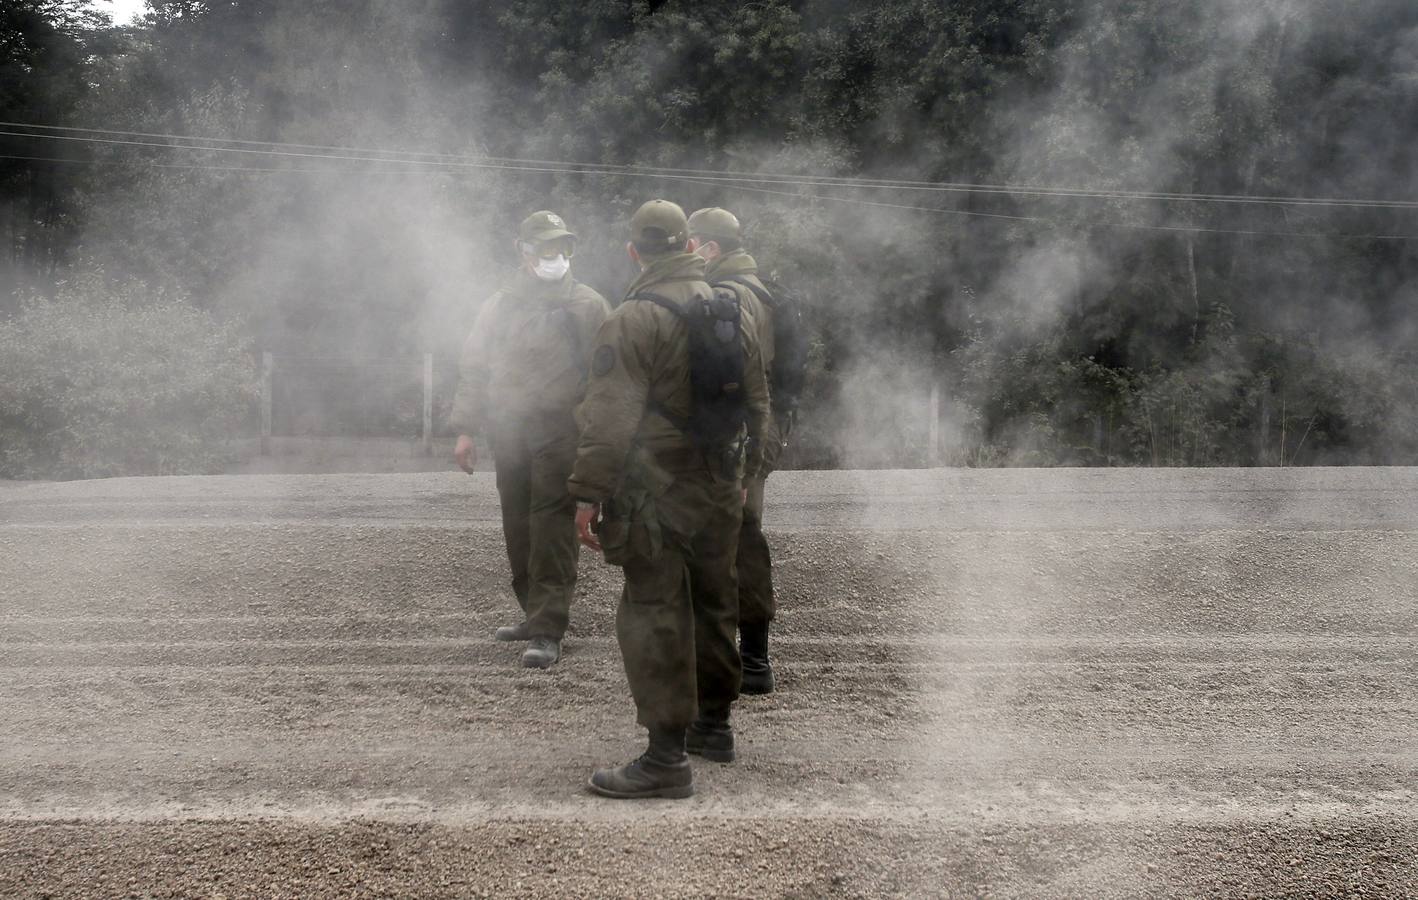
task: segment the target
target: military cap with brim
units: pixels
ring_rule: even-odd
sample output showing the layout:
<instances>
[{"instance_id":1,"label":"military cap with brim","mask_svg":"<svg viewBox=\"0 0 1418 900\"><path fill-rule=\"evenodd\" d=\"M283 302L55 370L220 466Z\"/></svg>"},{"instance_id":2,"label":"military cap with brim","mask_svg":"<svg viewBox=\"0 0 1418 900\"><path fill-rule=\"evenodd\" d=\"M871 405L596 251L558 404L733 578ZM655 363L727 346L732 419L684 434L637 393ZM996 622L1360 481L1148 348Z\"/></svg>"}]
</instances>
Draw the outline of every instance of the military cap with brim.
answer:
<instances>
[{"instance_id":1,"label":"military cap with brim","mask_svg":"<svg viewBox=\"0 0 1418 900\"><path fill-rule=\"evenodd\" d=\"M688 218L688 231L692 236L726 240L740 240L742 235L739 221L730 211L721 208L713 207L698 210Z\"/></svg>"},{"instance_id":2,"label":"military cap with brim","mask_svg":"<svg viewBox=\"0 0 1418 900\"><path fill-rule=\"evenodd\" d=\"M681 207L670 201L656 199L644 203L633 215L630 224L632 240L639 246L652 252L658 249L668 250L682 245L687 239L687 219ZM648 229L656 230L647 234Z\"/></svg>"},{"instance_id":3,"label":"military cap with brim","mask_svg":"<svg viewBox=\"0 0 1418 900\"><path fill-rule=\"evenodd\" d=\"M577 236L567 229L564 220L554 212L542 210L530 214L519 226L519 239L530 243L540 243L568 237L573 239Z\"/></svg>"}]
</instances>

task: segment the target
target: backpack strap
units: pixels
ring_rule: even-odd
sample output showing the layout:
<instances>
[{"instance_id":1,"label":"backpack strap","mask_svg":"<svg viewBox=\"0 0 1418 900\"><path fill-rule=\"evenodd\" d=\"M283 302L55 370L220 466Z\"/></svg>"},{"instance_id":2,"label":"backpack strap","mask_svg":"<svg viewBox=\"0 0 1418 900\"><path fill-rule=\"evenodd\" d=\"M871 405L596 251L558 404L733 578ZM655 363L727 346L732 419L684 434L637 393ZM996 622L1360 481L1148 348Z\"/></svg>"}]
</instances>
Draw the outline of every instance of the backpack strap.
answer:
<instances>
[{"instance_id":1,"label":"backpack strap","mask_svg":"<svg viewBox=\"0 0 1418 900\"><path fill-rule=\"evenodd\" d=\"M688 317L686 311L678 304L661 295L648 291L641 291L626 298L630 300L643 300L648 301L668 310L681 319Z\"/></svg>"},{"instance_id":2,"label":"backpack strap","mask_svg":"<svg viewBox=\"0 0 1418 900\"><path fill-rule=\"evenodd\" d=\"M776 302L772 294L756 285L745 276L737 275L725 277L714 284L730 283L742 286L748 289L762 302L771 309L775 307Z\"/></svg>"},{"instance_id":3,"label":"backpack strap","mask_svg":"<svg viewBox=\"0 0 1418 900\"><path fill-rule=\"evenodd\" d=\"M679 319L687 319L687 312L673 301L656 293L648 291L640 291L630 296L626 300L639 300L651 302L669 311ZM647 410L662 417L682 433L688 433L689 427L689 422L687 418L675 415L654 399L647 398Z\"/></svg>"}]
</instances>

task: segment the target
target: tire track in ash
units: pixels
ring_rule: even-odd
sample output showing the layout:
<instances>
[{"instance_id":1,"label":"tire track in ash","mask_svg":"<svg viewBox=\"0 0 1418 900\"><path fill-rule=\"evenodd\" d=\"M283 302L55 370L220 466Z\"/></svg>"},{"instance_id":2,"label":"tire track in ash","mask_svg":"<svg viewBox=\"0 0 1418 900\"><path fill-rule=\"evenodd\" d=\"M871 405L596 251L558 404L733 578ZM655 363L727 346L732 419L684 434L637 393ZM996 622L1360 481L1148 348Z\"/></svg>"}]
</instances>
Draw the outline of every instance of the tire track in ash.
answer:
<instances>
[{"instance_id":1,"label":"tire track in ash","mask_svg":"<svg viewBox=\"0 0 1418 900\"><path fill-rule=\"evenodd\" d=\"M1233 844L1236 827L1301 855L1286 877L1381 881L1409 870L1376 854L1412 846L1415 764L1415 478L1412 473L1328 471L1297 473L782 473L769 515L779 566L782 693L743 701L737 718L744 755L733 767L698 766L701 793L688 803L629 809L581 793L586 770L634 751L637 738L611 629L616 573L587 560L566 661L548 674L516 669L516 648L491 644L486 634L509 610L489 479L434 476L124 480L15 488L0 495L0 750L0 819L35 828L0 846L0 880L27 864L3 853L9 843L51 853L106 834L115 869L204 833L216 844L259 819L271 864L297 853L338 860L368 836L344 823L362 815L387 846L415 846L432 827L453 847L484 834L473 887L517 871L527 886L506 893L554 892L558 874L539 867L548 855L593 893L676 888L687 850L712 833L717 847L735 847L734 821L779 827L793 846L738 859L756 893L896 890L932 894L1001 882L1025 893L1167 893L1236 874L1220 861L1188 875L1174 861ZM596 877L586 851L646 847L635 821L649 814L665 859L639 859L613 883ZM418 856L367 877L417 878ZM189 846L217 878L241 868ZM97 822L117 818L147 822L139 832ZM1249 875L1256 886L1289 884L1278 875ZM862 860L839 863L843 848L858 848ZM1343 855L1324 853L1327 827ZM62 830L58 817L92 823Z\"/></svg>"}]
</instances>

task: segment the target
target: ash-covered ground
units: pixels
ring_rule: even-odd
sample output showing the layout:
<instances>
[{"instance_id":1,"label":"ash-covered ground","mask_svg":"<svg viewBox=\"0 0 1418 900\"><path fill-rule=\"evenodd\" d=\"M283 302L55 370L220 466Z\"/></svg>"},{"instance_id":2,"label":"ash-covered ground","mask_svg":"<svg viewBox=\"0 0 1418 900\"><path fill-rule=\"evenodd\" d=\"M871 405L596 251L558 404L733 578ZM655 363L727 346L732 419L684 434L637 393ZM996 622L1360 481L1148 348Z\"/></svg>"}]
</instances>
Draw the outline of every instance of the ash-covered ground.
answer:
<instances>
[{"instance_id":1,"label":"ash-covered ground","mask_svg":"<svg viewBox=\"0 0 1418 900\"><path fill-rule=\"evenodd\" d=\"M770 482L768 518L781 602L774 647L781 691L738 704L739 761L727 766L696 762L697 795L688 801L614 802L589 795L582 785L593 766L622 762L642 749L612 630L619 575L587 554L563 662L547 673L518 668L519 646L492 643L492 628L514 620L490 475L434 474L167 478L4 486L0 504L0 897L956 896L1418 896L1418 469L1042 470L777 473Z\"/></svg>"}]
</instances>

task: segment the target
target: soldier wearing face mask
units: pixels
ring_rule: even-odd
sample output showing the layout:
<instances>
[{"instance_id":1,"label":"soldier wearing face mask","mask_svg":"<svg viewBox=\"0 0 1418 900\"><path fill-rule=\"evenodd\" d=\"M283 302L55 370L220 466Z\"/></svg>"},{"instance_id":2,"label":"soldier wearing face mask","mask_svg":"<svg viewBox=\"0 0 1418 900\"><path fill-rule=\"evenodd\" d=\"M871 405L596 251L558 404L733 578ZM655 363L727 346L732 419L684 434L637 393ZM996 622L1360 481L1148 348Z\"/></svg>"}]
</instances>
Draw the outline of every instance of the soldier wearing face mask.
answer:
<instances>
[{"instance_id":1,"label":"soldier wearing face mask","mask_svg":"<svg viewBox=\"0 0 1418 900\"><path fill-rule=\"evenodd\" d=\"M529 641L521 659L523 666L546 668L558 661L575 585L577 563L576 504L565 485L575 462L578 434L573 411L583 397L594 337L611 310L605 299L569 274L577 239L556 213L538 210L521 223L515 245L522 265L509 281L485 301L461 352L458 385L449 422L458 435L454 456L459 467L470 474L476 466L475 434L484 433L492 450L513 592L524 615L523 622L498 628L494 636L498 641Z\"/></svg>"}]
</instances>

